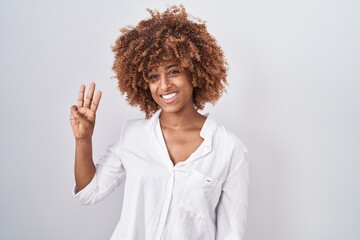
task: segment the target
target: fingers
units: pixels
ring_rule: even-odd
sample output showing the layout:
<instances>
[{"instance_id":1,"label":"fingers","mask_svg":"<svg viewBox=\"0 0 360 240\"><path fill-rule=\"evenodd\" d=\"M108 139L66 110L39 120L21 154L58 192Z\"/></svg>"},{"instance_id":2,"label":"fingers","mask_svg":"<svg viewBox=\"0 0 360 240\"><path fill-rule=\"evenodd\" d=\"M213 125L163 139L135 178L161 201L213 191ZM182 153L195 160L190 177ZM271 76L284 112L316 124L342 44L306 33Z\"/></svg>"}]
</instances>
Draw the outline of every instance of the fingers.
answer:
<instances>
[{"instance_id":1,"label":"fingers","mask_svg":"<svg viewBox=\"0 0 360 240\"><path fill-rule=\"evenodd\" d=\"M98 91L93 100L91 104L90 109L92 112L96 113L97 109L99 105L102 94L102 92L100 91Z\"/></svg>"},{"instance_id":2,"label":"fingers","mask_svg":"<svg viewBox=\"0 0 360 240\"><path fill-rule=\"evenodd\" d=\"M81 85L79 91L78 96L77 107L79 108L83 107L84 101L85 85Z\"/></svg>"},{"instance_id":3,"label":"fingers","mask_svg":"<svg viewBox=\"0 0 360 240\"><path fill-rule=\"evenodd\" d=\"M70 111L71 112L71 116L75 116L78 108L76 105L72 105L74 106L71 106Z\"/></svg>"},{"instance_id":4,"label":"fingers","mask_svg":"<svg viewBox=\"0 0 360 240\"><path fill-rule=\"evenodd\" d=\"M78 117L78 112L77 112L79 108L75 105L73 105L72 107L71 105L70 112L70 121L76 121L76 120Z\"/></svg>"},{"instance_id":5,"label":"fingers","mask_svg":"<svg viewBox=\"0 0 360 240\"><path fill-rule=\"evenodd\" d=\"M90 110L95 113L96 112L102 96L102 92L100 91L98 91L94 97L95 88L95 84L93 81L89 86L85 101L84 102L85 90L85 85L81 85L79 90L78 97L77 108L73 108L74 107L73 105L72 110L70 111L74 112L74 116L78 109L84 108L82 107L90 109Z\"/></svg>"},{"instance_id":6,"label":"fingers","mask_svg":"<svg viewBox=\"0 0 360 240\"><path fill-rule=\"evenodd\" d=\"M83 122L81 123L87 122L92 119L90 116L91 119L87 119L86 114L87 111L90 111L83 108L79 108L75 105L73 105L70 109L71 113L70 118L71 121L78 122L78 121Z\"/></svg>"},{"instance_id":7,"label":"fingers","mask_svg":"<svg viewBox=\"0 0 360 240\"><path fill-rule=\"evenodd\" d=\"M84 106L85 108L89 108L93 99L93 97L95 89L95 84L96 83L92 82L89 87L88 92L86 97Z\"/></svg>"}]
</instances>

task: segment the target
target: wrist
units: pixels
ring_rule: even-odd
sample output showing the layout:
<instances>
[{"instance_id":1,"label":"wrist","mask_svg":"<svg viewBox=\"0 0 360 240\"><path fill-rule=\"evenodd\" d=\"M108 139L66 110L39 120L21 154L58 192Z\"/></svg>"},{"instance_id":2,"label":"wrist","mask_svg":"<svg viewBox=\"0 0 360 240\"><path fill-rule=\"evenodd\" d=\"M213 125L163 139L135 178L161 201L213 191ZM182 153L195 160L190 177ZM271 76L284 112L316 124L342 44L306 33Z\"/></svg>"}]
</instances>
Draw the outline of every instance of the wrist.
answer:
<instances>
[{"instance_id":1,"label":"wrist","mask_svg":"<svg viewBox=\"0 0 360 240\"><path fill-rule=\"evenodd\" d=\"M91 143L92 141L92 139L90 138L77 138L75 139L76 143Z\"/></svg>"}]
</instances>

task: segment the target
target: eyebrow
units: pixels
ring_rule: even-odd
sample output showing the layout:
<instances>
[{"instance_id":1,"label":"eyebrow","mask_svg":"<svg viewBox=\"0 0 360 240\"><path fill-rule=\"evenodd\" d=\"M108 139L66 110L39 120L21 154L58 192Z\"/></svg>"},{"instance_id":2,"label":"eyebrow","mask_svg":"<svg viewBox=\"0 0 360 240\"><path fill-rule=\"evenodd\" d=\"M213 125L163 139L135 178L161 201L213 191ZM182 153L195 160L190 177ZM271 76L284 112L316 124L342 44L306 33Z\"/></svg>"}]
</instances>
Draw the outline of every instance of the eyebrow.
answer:
<instances>
[{"instance_id":1,"label":"eyebrow","mask_svg":"<svg viewBox=\"0 0 360 240\"><path fill-rule=\"evenodd\" d=\"M168 69L172 67L178 66L178 64L172 64L167 66L164 68Z\"/></svg>"},{"instance_id":2,"label":"eyebrow","mask_svg":"<svg viewBox=\"0 0 360 240\"><path fill-rule=\"evenodd\" d=\"M175 64L171 64L167 66L165 66L166 71L167 70L173 67L178 67L178 64L174 63ZM148 74L154 71L157 71L154 69L152 70L148 73Z\"/></svg>"}]
</instances>

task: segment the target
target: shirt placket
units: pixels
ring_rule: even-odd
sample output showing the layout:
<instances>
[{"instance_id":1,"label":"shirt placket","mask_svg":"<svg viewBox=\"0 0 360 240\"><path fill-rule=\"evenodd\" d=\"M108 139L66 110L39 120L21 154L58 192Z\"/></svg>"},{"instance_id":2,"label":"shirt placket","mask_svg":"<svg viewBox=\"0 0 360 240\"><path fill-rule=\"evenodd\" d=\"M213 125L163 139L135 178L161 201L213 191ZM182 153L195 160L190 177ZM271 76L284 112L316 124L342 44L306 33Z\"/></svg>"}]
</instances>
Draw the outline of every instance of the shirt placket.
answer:
<instances>
[{"instance_id":1,"label":"shirt placket","mask_svg":"<svg viewBox=\"0 0 360 240\"><path fill-rule=\"evenodd\" d=\"M179 163L174 166L169 156L165 142L162 133L160 123L156 122L153 136L155 142L156 140L155 148L158 153L161 160L169 171L170 177L167 182L165 198L163 206L161 211L157 237L156 239L162 240L162 236L168 216L170 208L170 205L174 189L174 184L176 171L179 170L181 171L185 165L190 162L198 159L207 154L211 151L211 142L205 141L187 160Z\"/></svg>"},{"instance_id":2,"label":"shirt placket","mask_svg":"<svg viewBox=\"0 0 360 240\"><path fill-rule=\"evenodd\" d=\"M172 196L174 187L174 179L175 177L174 172L173 165L170 158L169 157L165 143L162 134L159 123L157 123L155 127L154 141L156 141L156 144L154 144L155 150L158 152L160 159L164 164L168 170L170 174L170 176L167 182L164 202L160 215L160 217L158 229L158 233L156 239L161 239L164 230L168 215Z\"/></svg>"},{"instance_id":3,"label":"shirt placket","mask_svg":"<svg viewBox=\"0 0 360 240\"><path fill-rule=\"evenodd\" d=\"M166 192L165 198L162 210L160 215L159 228L158 238L156 239L162 239L162 235L164 231L165 226L167 219L169 213L171 200L174 186L174 175L172 175L169 179L167 183Z\"/></svg>"}]
</instances>

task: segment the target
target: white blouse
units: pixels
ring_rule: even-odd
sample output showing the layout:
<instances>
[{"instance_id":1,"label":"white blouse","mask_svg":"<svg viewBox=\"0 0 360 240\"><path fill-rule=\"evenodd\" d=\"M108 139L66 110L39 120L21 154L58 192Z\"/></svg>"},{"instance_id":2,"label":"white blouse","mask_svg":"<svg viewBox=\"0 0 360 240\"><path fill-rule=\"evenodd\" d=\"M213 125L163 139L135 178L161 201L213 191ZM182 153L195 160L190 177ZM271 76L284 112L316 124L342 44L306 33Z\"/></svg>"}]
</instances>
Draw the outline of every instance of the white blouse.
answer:
<instances>
[{"instance_id":1,"label":"white blouse","mask_svg":"<svg viewBox=\"0 0 360 240\"><path fill-rule=\"evenodd\" d=\"M249 170L247 149L234 134L215 122L212 118L208 116L202 128L200 135L204 140L197 150L190 155L188 159L178 163L174 166L168 154L159 121L160 110L149 120L144 119L127 121L124 125L120 136L116 142L108 148L107 152L96 165L96 174L90 183L83 189L77 193L74 185L74 195L83 204L93 204L103 199L120 184L125 184L122 210L120 219L112 235L111 240L239 240L243 239L246 223Z\"/></svg>"}]
</instances>

